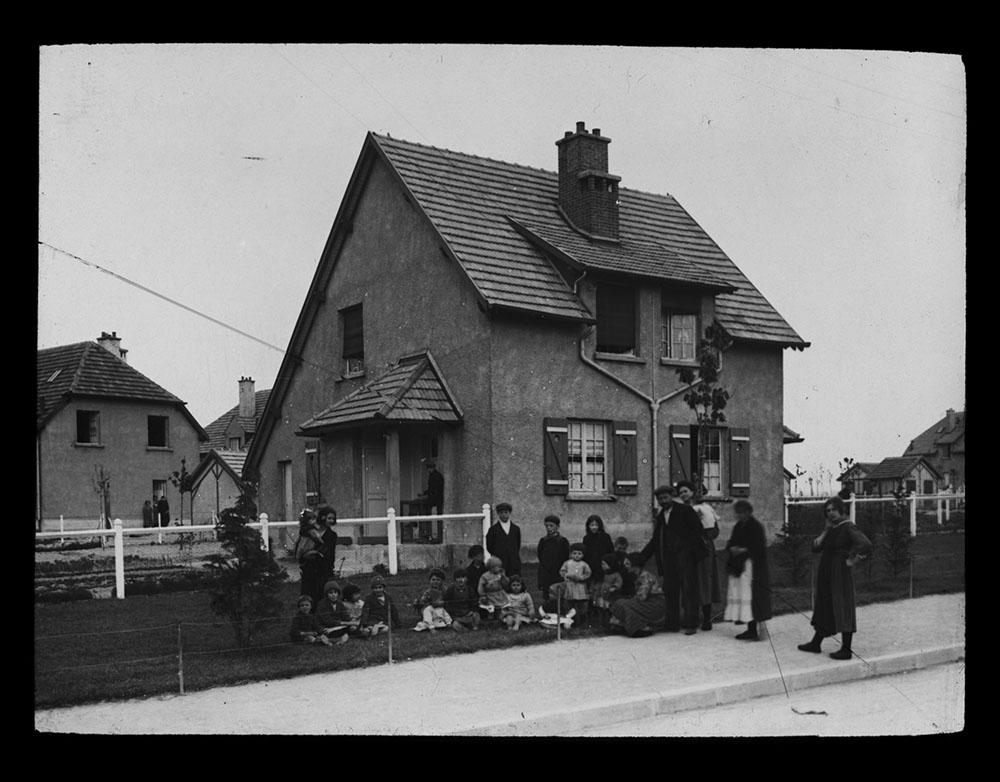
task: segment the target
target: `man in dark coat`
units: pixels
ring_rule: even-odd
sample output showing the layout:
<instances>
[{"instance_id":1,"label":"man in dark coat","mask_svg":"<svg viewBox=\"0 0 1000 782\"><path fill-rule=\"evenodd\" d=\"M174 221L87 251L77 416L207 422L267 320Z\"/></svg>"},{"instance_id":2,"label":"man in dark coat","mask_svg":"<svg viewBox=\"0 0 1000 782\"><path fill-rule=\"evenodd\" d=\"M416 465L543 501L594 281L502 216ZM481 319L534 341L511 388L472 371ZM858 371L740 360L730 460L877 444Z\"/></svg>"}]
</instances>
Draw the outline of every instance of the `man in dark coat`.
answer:
<instances>
[{"instance_id":1,"label":"man in dark coat","mask_svg":"<svg viewBox=\"0 0 1000 782\"><path fill-rule=\"evenodd\" d=\"M492 525L487 533L485 544L490 556L498 557L503 564L504 573L507 577L521 573L521 562L520 558L521 538L520 528L510 520L512 507L510 503L503 502L496 505L498 520Z\"/></svg>"},{"instance_id":2,"label":"man in dark coat","mask_svg":"<svg viewBox=\"0 0 1000 782\"><path fill-rule=\"evenodd\" d=\"M693 636L697 631L700 608L700 594L698 580L698 563L707 553L703 540L702 525L696 512L689 506L674 502L672 488L666 484L655 489L654 495L661 508L655 518L653 536L641 552L645 561L652 554L655 558L658 570L663 579L663 590L667 601L666 630L677 631L683 625L685 634Z\"/></svg>"},{"instance_id":3,"label":"man in dark coat","mask_svg":"<svg viewBox=\"0 0 1000 782\"><path fill-rule=\"evenodd\" d=\"M154 519L154 510L150 500L146 500L142 509L143 523L143 528L151 528L155 526Z\"/></svg>"},{"instance_id":4,"label":"man in dark coat","mask_svg":"<svg viewBox=\"0 0 1000 782\"><path fill-rule=\"evenodd\" d=\"M156 510L159 527L165 527L170 525L170 511L168 502L166 499L165 495L161 495L156 505Z\"/></svg>"},{"instance_id":5,"label":"man in dark coat","mask_svg":"<svg viewBox=\"0 0 1000 782\"><path fill-rule=\"evenodd\" d=\"M434 509L437 514L443 514L444 481L444 477L436 468L436 462L429 460L425 462L425 466L428 470L428 481L426 489L420 496L426 497L429 510Z\"/></svg>"}]
</instances>

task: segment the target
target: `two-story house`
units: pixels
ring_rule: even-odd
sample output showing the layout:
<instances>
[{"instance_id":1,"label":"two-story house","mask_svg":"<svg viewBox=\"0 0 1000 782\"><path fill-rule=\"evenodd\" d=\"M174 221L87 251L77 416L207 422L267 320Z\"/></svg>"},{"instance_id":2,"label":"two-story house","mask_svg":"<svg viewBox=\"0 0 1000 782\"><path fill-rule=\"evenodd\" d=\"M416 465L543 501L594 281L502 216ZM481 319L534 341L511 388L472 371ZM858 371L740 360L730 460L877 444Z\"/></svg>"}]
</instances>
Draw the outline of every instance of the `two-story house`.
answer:
<instances>
[{"instance_id":1,"label":"two-story house","mask_svg":"<svg viewBox=\"0 0 1000 782\"><path fill-rule=\"evenodd\" d=\"M170 481L171 473L180 469L182 460L195 465L200 443L209 437L190 413L184 402L129 365L116 333L102 333L101 339L37 351L36 484L37 529L48 528L62 516L68 528L97 527L102 514L101 495L96 488L102 477L106 486L104 511L132 526L141 525L143 503L166 495L173 519L180 516L180 495Z\"/></svg>"},{"instance_id":2,"label":"two-story house","mask_svg":"<svg viewBox=\"0 0 1000 782\"><path fill-rule=\"evenodd\" d=\"M965 491L965 431L966 413L948 409L944 417L912 440L902 456L922 456L941 477L941 488L950 488L954 491Z\"/></svg>"},{"instance_id":3,"label":"two-story house","mask_svg":"<svg viewBox=\"0 0 1000 782\"><path fill-rule=\"evenodd\" d=\"M565 536L579 541L588 515L601 514L610 532L641 546L651 533L652 491L660 483L693 478L728 522L732 498L749 497L762 521L776 529L783 516L782 350L808 346L673 197L624 189L608 166L609 138L580 124L557 141L557 173L368 134L324 249L244 468L244 476L259 480L261 511L291 519L297 507L322 500L334 504L341 516L380 516L391 506L401 511L424 488L424 461L432 458L445 478L444 513L475 512L485 502L510 501L527 545L542 536L544 515L560 515ZM734 341L722 358L721 382L731 393L725 425L697 427L677 367L695 366L699 338L711 323L720 324ZM482 538L479 523L448 523L443 536L462 560L466 545ZM385 525L363 529L362 541L385 540Z\"/></svg>"}]
</instances>

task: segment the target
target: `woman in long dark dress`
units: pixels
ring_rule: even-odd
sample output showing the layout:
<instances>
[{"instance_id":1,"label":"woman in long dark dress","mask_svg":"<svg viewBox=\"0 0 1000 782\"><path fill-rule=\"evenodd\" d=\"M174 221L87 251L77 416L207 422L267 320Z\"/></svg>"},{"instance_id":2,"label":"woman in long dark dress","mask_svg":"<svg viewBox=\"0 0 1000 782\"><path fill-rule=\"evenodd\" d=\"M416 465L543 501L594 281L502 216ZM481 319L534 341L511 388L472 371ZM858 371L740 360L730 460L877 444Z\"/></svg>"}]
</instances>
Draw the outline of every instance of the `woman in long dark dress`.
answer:
<instances>
[{"instance_id":1,"label":"woman in long dark dress","mask_svg":"<svg viewBox=\"0 0 1000 782\"><path fill-rule=\"evenodd\" d=\"M840 497L833 497L824 504L826 525L823 533L813 541L813 552L822 552L816 579L815 600L812 621L815 633L811 642L797 646L802 651L820 653L822 638L841 633L843 647L829 655L833 659L846 660L852 657L851 644L856 628L856 613L854 571L855 564L871 552L872 545L868 538L849 520L845 503Z\"/></svg>"},{"instance_id":2,"label":"woman in long dark dress","mask_svg":"<svg viewBox=\"0 0 1000 782\"><path fill-rule=\"evenodd\" d=\"M754 517L752 504L745 500L739 500L733 505L737 520L726 546L727 554L728 587L724 620L747 623L748 629L734 637L741 640L758 640L757 623L771 618L770 582L767 559L766 536L763 525Z\"/></svg>"},{"instance_id":3,"label":"woman in long dark dress","mask_svg":"<svg viewBox=\"0 0 1000 782\"><path fill-rule=\"evenodd\" d=\"M644 569L644 557L638 551L627 555L629 569L635 580L635 593L633 597L616 600L611 605L611 624L622 628L629 637L645 637L652 633L651 625L662 623L666 619L667 611L666 598L656 576Z\"/></svg>"},{"instance_id":4,"label":"woman in long dark dress","mask_svg":"<svg viewBox=\"0 0 1000 782\"><path fill-rule=\"evenodd\" d=\"M684 503L692 507L697 513L702 526L705 548L708 554L697 563L699 592L702 617L701 630L707 631L712 629L712 615L713 603L722 602L716 560L715 541L719 536L718 514L696 494L694 484L688 481L681 481L676 484L677 494Z\"/></svg>"},{"instance_id":5,"label":"woman in long dark dress","mask_svg":"<svg viewBox=\"0 0 1000 782\"><path fill-rule=\"evenodd\" d=\"M302 511L300 515L299 536L295 546L294 553L300 567L300 594L312 597L314 612L322 594L322 588L324 583L322 550L323 546L322 532L319 527L315 511L307 508Z\"/></svg>"},{"instance_id":6,"label":"woman in long dark dress","mask_svg":"<svg viewBox=\"0 0 1000 782\"><path fill-rule=\"evenodd\" d=\"M610 535L606 532L602 518L595 514L588 517L586 524L586 531L582 541L585 548L584 560L590 568L592 575L587 585L591 585L602 580L602 561L604 556L614 552L614 544Z\"/></svg>"},{"instance_id":7,"label":"woman in long dark dress","mask_svg":"<svg viewBox=\"0 0 1000 782\"><path fill-rule=\"evenodd\" d=\"M319 529L321 540L321 546L319 550L319 572L318 581L324 583L332 578L337 578L336 569L336 552L338 537L335 528L337 521L337 511L329 505L322 505L317 509Z\"/></svg>"}]
</instances>

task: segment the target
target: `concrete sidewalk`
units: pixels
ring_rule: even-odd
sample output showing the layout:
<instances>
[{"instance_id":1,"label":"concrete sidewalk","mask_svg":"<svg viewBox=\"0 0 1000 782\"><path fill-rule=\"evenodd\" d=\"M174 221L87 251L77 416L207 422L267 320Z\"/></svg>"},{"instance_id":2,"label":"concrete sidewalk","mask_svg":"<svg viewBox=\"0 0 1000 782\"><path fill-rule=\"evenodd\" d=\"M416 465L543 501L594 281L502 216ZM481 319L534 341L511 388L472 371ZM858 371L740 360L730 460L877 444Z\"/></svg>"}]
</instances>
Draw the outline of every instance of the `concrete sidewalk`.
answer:
<instances>
[{"instance_id":1,"label":"concrete sidewalk","mask_svg":"<svg viewBox=\"0 0 1000 782\"><path fill-rule=\"evenodd\" d=\"M561 642L451 656L176 695L35 712L35 728L42 732L109 733L431 735L566 735L590 727L712 705L740 702L755 697L905 671L965 658L965 594L952 594L860 607L853 660L838 662L826 656L840 645L827 638L822 656L801 652L795 647L813 635L807 618L798 613L779 616L767 623L771 641L741 642L732 638L740 629L727 622L693 636L663 632L641 640L616 636L582 639L564 638Z\"/></svg>"}]
</instances>

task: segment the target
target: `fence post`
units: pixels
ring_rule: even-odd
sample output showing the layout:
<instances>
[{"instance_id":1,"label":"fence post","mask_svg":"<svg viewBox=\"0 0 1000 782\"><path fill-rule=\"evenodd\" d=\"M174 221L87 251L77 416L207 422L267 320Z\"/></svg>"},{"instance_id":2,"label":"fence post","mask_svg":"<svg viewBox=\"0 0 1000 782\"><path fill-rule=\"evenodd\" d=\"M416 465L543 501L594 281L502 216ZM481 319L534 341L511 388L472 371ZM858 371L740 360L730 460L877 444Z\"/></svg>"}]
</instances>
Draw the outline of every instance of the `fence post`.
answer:
<instances>
[{"instance_id":1,"label":"fence post","mask_svg":"<svg viewBox=\"0 0 1000 782\"><path fill-rule=\"evenodd\" d=\"M269 541L268 518L268 514L264 512L259 514L260 530L262 536L263 546L263 550L269 551Z\"/></svg>"},{"instance_id":2,"label":"fence post","mask_svg":"<svg viewBox=\"0 0 1000 782\"><path fill-rule=\"evenodd\" d=\"M124 561L123 540L123 524L121 519L115 519L113 523L114 529L114 542L115 550L114 554L115 566L116 588L117 597L120 599L125 599Z\"/></svg>"},{"instance_id":3,"label":"fence post","mask_svg":"<svg viewBox=\"0 0 1000 782\"><path fill-rule=\"evenodd\" d=\"M939 496L937 500L937 522L939 526L943 524L943 503Z\"/></svg>"},{"instance_id":4,"label":"fence post","mask_svg":"<svg viewBox=\"0 0 1000 782\"><path fill-rule=\"evenodd\" d=\"M947 499L945 502L945 520L950 522L951 510L951 500Z\"/></svg>"},{"instance_id":5,"label":"fence post","mask_svg":"<svg viewBox=\"0 0 1000 782\"><path fill-rule=\"evenodd\" d=\"M387 527L389 571L393 576L398 573L398 569L397 535L396 522L396 514L394 508L390 507L387 511L388 522ZM391 646L391 633L390 635L390 648ZM391 651L390 653L390 662L391 660Z\"/></svg>"},{"instance_id":6,"label":"fence post","mask_svg":"<svg viewBox=\"0 0 1000 782\"><path fill-rule=\"evenodd\" d=\"M60 533L64 533L65 529L64 528L64 518L62 514L60 514ZM61 545L64 541L64 539L60 538Z\"/></svg>"},{"instance_id":7,"label":"fence post","mask_svg":"<svg viewBox=\"0 0 1000 782\"><path fill-rule=\"evenodd\" d=\"M856 510L857 506L856 499L856 495L852 493L849 500L850 505L849 509L850 521L852 524L856 524Z\"/></svg>"},{"instance_id":8,"label":"fence post","mask_svg":"<svg viewBox=\"0 0 1000 782\"><path fill-rule=\"evenodd\" d=\"M916 501L916 494L910 494L910 531L911 537L915 537L917 533L917 524Z\"/></svg>"},{"instance_id":9,"label":"fence post","mask_svg":"<svg viewBox=\"0 0 1000 782\"><path fill-rule=\"evenodd\" d=\"M388 663L391 664L393 663L392 643L392 617L390 609L388 620Z\"/></svg>"},{"instance_id":10,"label":"fence post","mask_svg":"<svg viewBox=\"0 0 1000 782\"><path fill-rule=\"evenodd\" d=\"M789 510L790 498L786 495L784 498L784 529L787 530L789 521Z\"/></svg>"},{"instance_id":11,"label":"fence post","mask_svg":"<svg viewBox=\"0 0 1000 782\"><path fill-rule=\"evenodd\" d=\"M182 626L180 621L178 621L177 626L178 658L178 663L179 667L178 671L179 683L179 690L181 695L184 695L183 651L182 638Z\"/></svg>"},{"instance_id":12,"label":"fence post","mask_svg":"<svg viewBox=\"0 0 1000 782\"><path fill-rule=\"evenodd\" d=\"M489 558L490 554L486 547L486 539L491 523L491 507L489 503L484 503L482 507L482 526L483 546L486 558Z\"/></svg>"}]
</instances>

